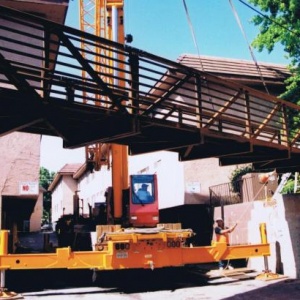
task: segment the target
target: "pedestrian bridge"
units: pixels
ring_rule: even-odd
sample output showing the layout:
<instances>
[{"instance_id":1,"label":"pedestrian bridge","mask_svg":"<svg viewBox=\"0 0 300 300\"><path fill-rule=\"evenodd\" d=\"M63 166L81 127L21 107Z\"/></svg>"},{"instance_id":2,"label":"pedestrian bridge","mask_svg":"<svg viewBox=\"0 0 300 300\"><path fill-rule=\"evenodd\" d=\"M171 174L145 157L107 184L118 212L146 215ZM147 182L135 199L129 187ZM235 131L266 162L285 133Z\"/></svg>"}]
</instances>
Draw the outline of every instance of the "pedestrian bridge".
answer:
<instances>
[{"instance_id":1,"label":"pedestrian bridge","mask_svg":"<svg viewBox=\"0 0 300 300\"><path fill-rule=\"evenodd\" d=\"M256 169L295 168L300 164L300 151L299 106L249 88L125 45L116 43L72 28L54 23L44 19L0 6L0 129L1 135L16 131L62 137L64 148L74 148L97 143L113 143L127 145L131 155L163 150L177 152L180 161L184 161L218 156L221 165L229 165L253 162Z\"/></svg>"}]
</instances>

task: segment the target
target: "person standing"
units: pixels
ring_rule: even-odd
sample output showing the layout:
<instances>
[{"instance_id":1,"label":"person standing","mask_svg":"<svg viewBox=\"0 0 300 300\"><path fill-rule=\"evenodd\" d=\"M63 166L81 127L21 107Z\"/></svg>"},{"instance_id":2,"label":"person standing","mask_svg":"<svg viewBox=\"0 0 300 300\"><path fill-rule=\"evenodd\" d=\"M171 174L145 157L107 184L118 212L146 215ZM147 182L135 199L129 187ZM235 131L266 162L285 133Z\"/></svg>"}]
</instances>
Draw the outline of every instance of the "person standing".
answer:
<instances>
[{"instance_id":1,"label":"person standing","mask_svg":"<svg viewBox=\"0 0 300 300\"><path fill-rule=\"evenodd\" d=\"M229 245L229 234L234 230L237 225L237 223L231 227L230 228L225 226L224 220L221 218L217 218L216 221L217 225L214 230L215 231L216 239L217 242L226 242L227 245ZM223 270L224 268L233 269L235 269L230 265L229 261L223 261L221 260L218 262L219 270Z\"/></svg>"}]
</instances>

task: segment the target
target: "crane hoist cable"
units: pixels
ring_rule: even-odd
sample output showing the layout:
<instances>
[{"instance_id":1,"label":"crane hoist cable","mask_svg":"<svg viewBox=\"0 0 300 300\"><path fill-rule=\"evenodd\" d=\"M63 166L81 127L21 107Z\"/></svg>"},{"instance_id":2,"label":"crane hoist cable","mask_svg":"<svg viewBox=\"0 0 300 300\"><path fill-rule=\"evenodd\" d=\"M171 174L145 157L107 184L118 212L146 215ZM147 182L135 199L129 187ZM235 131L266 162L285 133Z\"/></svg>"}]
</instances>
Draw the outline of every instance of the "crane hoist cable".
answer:
<instances>
[{"instance_id":1,"label":"crane hoist cable","mask_svg":"<svg viewBox=\"0 0 300 300\"><path fill-rule=\"evenodd\" d=\"M189 13L188 8L186 4L185 0L183 0L183 3L186 15L188 22L192 35L194 43L195 46L197 51L199 63L200 63L201 71L205 71L204 68L201 58L199 49L195 34L195 33L191 20ZM208 88L209 100L212 106L213 110L215 110L215 108L214 104L210 95L210 91Z\"/></svg>"},{"instance_id":2,"label":"crane hoist cable","mask_svg":"<svg viewBox=\"0 0 300 300\"><path fill-rule=\"evenodd\" d=\"M266 84L262 74L261 70L253 52L253 50L249 42L246 34L239 17L237 12L231 0L229 0L230 5L234 15L242 33L247 44L252 58L257 69L259 75L265 88L266 91L269 95L269 92Z\"/></svg>"},{"instance_id":3,"label":"crane hoist cable","mask_svg":"<svg viewBox=\"0 0 300 300\"><path fill-rule=\"evenodd\" d=\"M195 33L191 20L189 13L188 8L186 4L185 0L183 0L183 3L186 15L188 22L192 35L193 41L197 51L199 62L200 62L201 70L204 71L204 69L200 55L200 53L198 45L196 38Z\"/></svg>"}]
</instances>

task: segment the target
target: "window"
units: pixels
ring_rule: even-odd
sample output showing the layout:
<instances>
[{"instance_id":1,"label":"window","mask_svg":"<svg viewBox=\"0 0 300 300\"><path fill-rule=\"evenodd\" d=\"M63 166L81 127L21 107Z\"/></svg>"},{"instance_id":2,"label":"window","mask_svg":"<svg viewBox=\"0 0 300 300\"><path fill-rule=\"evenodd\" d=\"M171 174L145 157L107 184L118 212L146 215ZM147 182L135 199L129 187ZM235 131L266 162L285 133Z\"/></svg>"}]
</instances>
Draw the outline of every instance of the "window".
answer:
<instances>
[{"instance_id":1,"label":"window","mask_svg":"<svg viewBox=\"0 0 300 300\"><path fill-rule=\"evenodd\" d=\"M154 201L153 192L153 187L152 183L141 183L143 184L136 183L138 184L134 184L133 197L132 201L136 204L144 204L151 203Z\"/></svg>"}]
</instances>

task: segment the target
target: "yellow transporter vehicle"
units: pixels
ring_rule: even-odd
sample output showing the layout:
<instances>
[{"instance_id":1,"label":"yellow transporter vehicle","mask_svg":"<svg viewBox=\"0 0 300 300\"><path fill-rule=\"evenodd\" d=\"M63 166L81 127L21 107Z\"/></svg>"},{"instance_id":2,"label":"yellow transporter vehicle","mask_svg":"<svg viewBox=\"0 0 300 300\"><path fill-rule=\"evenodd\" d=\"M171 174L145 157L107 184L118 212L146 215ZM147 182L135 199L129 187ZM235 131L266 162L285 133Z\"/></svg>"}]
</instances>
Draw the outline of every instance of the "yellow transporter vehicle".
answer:
<instances>
[{"instance_id":1,"label":"yellow transporter vehicle","mask_svg":"<svg viewBox=\"0 0 300 300\"><path fill-rule=\"evenodd\" d=\"M197 264L244 258L259 257L265 257L270 255L270 248L265 235L265 225L261 226L262 240L261 244L227 246L226 243L213 242L211 246L197 247L193 247L185 246L184 242L193 234L190 230L147 229L130 229L119 232L111 232L106 234L104 244L96 245L96 249L92 251L72 251L70 247L62 248L57 248L55 253L13 254L8 253L8 231L2 230L0 234L0 267L1 271L9 270L42 269L83 269L106 270L135 269L142 268L147 269L184 266L190 264Z\"/></svg>"},{"instance_id":2,"label":"yellow transporter vehicle","mask_svg":"<svg viewBox=\"0 0 300 300\"><path fill-rule=\"evenodd\" d=\"M71 238L64 236L71 243L58 246L54 253L44 253L12 254L8 253L8 239L9 233L6 229L0 232L0 270L43 269L91 269L96 271L107 270L138 269L153 269L169 267L180 267L192 264L196 264L216 262L220 260L230 260L254 257L267 257L270 253L270 248L267 241L265 224L261 224L261 244L229 246L224 242L214 242L209 246L192 246L189 240L196 234L190 229L182 229L180 223L170 224L159 224L157 180L156 174L138 174L130 176L129 198L128 211L121 218L126 225L111 224L95 226L96 231L86 232L91 235L91 247L86 251L75 251L76 247L74 241L82 236L74 231L70 233ZM146 199L137 192L144 185L148 186L149 193ZM76 220L76 211L72 218ZM114 222L118 219L114 215Z\"/></svg>"}]
</instances>

